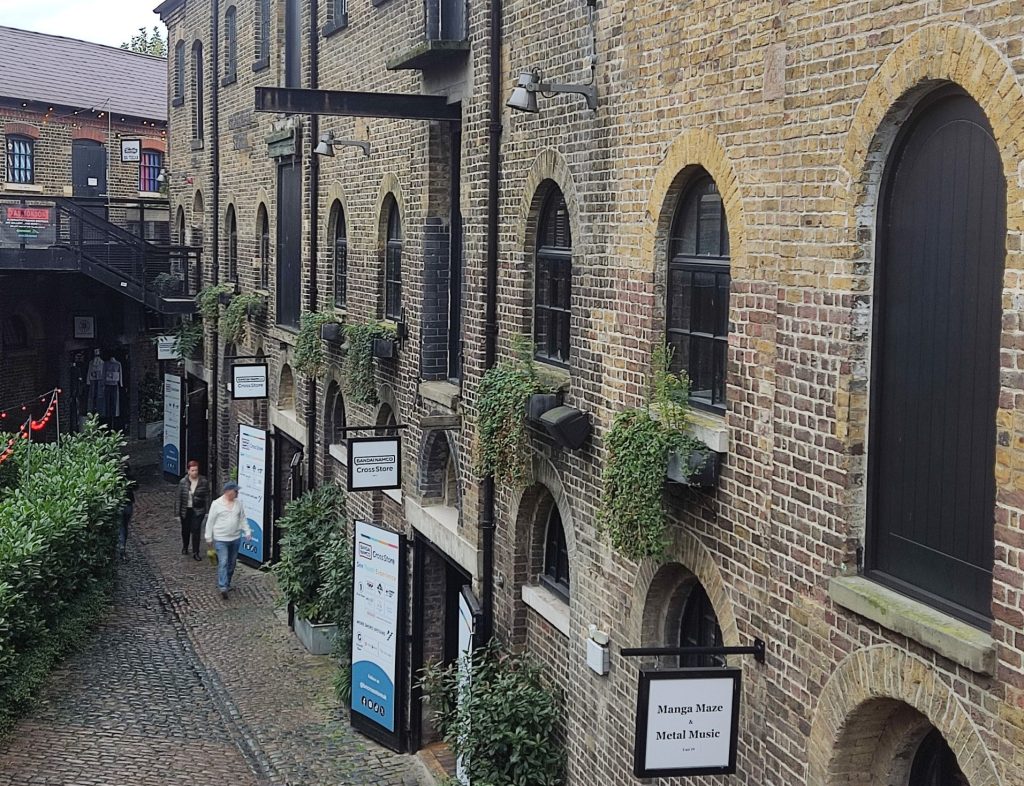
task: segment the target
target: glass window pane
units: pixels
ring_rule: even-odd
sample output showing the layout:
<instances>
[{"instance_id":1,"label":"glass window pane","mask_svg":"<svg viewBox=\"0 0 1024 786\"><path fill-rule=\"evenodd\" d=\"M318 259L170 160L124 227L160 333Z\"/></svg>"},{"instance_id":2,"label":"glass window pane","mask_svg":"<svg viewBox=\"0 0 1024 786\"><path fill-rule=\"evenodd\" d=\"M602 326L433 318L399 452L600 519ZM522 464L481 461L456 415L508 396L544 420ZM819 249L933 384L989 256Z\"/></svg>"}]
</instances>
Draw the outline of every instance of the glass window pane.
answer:
<instances>
[{"instance_id":1,"label":"glass window pane","mask_svg":"<svg viewBox=\"0 0 1024 786\"><path fill-rule=\"evenodd\" d=\"M570 314L565 312L559 313L560 333L560 339L558 351L558 356L561 361L568 362L570 351L570 341L571 323Z\"/></svg>"},{"instance_id":2,"label":"glass window pane","mask_svg":"<svg viewBox=\"0 0 1024 786\"><path fill-rule=\"evenodd\" d=\"M548 263L545 259L539 257L537 269L536 304L541 307L547 306L551 303L550 294L551 287L550 270Z\"/></svg>"},{"instance_id":3,"label":"glass window pane","mask_svg":"<svg viewBox=\"0 0 1024 786\"><path fill-rule=\"evenodd\" d=\"M716 192L702 195L700 199L700 212L698 246L698 255L703 256L721 256L721 223L722 205L720 195Z\"/></svg>"},{"instance_id":4,"label":"glass window pane","mask_svg":"<svg viewBox=\"0 0 1024 786\"><path fill-rule=\"evenodd\" d=\"M668 342L672 350L672 355L670 367L673 373L685 372L689 374L689 349L690 339L688 334L669 333Z\"/></svg>"},{"instance_id":5,"label":"glass window pane","mask_svg":"<svg viewBox=\"0 0 1024 786\"><path fill-rule=\"evenodd\" d=\"M566 259L558 262L557 271L557 277L555 284L554 303L561 308L567 309L571 308L571 273L570 264Z\"/></svg>"},{"instance_id":6,"label":"glass window pane","mask_svg":"<svg viewBox=\"0 0 1024 786\"><path fill-rule=\"evenodd\" d=\"M710 403L712 399L715 343L714 339L691 336L690 348L692 353L690 358L689 371L691 382L691 397Z\"/></svg>"},{"instance_id":7,"label":"glass window pane","mask_svg":"<svg viewBox=\"0 0 1024 786\"><path fill-rule=\"evenodd\" d=\"M693 277L693 301L694 305L693 322L691 326L692 331L714 335L718 324L716 274L708 272L694 272Z\"/></svg>"},{"instance_id":8,"label":"glass window pane","mask_svg":"<svg viewBox=\"0 0 1024 786\"><path fill-rule=\"evenodd\" d=\"M682 218L678 222L676 228L676 235L674 239L672 253L674 255L681 255L694 256L697 252L697 211L695 207L695 200L692 193L684 196L682 207Z\"/></svg>"},{"instance_id":9,"label":"glass window pane","mask_svg":"<svg viewBox=\"0 0 1024 786\"><path fill-rule=\"evenodd\" d=\"M718 292L717 293L717 319L716 334L723 337L728 335L730 278L729 274L719 273L717 277Z\"/></svg>"},{"instance_id":10,"label":"glass window pane","mask_svg":"<svg viewBox=\"0 0 1024 786\"><path fill-rule=\"evenodd\" d=\"M727 370L727 340L716 339L714 343L714 366L713 397L713 403L720 405L725 403L726 376Z\"/></svg>"}]
</instances>

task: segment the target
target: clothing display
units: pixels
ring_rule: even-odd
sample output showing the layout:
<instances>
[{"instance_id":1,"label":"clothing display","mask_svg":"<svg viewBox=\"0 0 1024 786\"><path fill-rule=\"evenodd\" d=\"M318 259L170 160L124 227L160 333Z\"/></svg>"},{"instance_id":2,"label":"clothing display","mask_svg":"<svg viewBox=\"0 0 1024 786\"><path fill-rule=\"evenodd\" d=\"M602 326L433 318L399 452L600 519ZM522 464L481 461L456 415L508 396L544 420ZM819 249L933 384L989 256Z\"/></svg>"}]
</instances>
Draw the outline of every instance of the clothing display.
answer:
<instances>
[{"instance_id":1,"label":"clothing display","mask_svg":"<svg viewBox=\"0 0 1024 786\"><path fill-rule=\"evenodd\" d=\"M104 363L104 410L101 414L109 418L120 417L120 391L123 386L121 364L116 358L112 357Z\"/></svg>"},{"instance_id":2,"label":"clothing display","mask_svg":"<svg viewBox=\"0 0 1024 786\"><path fill-rule=\"evenodd\" d=\"M105 369L105 364L100 354L100 350L94 350L94 356L88 367L86 375L87 395L86 411L105 416L105 387L104 383Z\"/></svg>"}]
</instances>

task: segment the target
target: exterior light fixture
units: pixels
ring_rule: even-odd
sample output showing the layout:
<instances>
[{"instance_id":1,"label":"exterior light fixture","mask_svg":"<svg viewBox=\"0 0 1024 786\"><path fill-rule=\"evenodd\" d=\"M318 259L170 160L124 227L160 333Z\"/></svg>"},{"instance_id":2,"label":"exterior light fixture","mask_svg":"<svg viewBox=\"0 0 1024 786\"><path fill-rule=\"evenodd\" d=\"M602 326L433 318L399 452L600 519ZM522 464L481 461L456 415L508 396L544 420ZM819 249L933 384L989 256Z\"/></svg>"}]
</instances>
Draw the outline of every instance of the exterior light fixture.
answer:
<instances>
[{"instance_id":1,"label":"exterior light fixture","mask_svg":"<svg viewBox=\"0 0 1024 786\"><path fill-rule=\"evenodd\" d=\"M344 146L358 147L363 150L364 155L370 156L370 143L365 141L356 140L338 139L334 138L333 131L322 135L319 142L314 149L314 154L329 157L334 157L334 148Z\"/></svg>"},{"instance_id":2,"label":"exterior light fixture","mask_svg":"<svg viewBox=\"0 0 1024 786\"><path fill-rule=\"evenodd\" d=\"M156 179L157 182L162 184L166 182L168 177L171 173L167 171L167 169L162 167L160 170Z\"/></svg>"},{"instance_id":3,"label":"exterior light fixture","mask_svg":"<svg viewBox=\"0 0 1024 786\"><path fill-rule=\"evenodd\" d=\"M559 93L578 94L585 98L589 109L597 110L597 99L596 88L593 82L582 85L573 85L554 83L542 83L539 70L521 73L516 86L506 104L509 108L519 111L534 113L538 113L537 93L553 95Z\"/></svg>"}]
</instances>

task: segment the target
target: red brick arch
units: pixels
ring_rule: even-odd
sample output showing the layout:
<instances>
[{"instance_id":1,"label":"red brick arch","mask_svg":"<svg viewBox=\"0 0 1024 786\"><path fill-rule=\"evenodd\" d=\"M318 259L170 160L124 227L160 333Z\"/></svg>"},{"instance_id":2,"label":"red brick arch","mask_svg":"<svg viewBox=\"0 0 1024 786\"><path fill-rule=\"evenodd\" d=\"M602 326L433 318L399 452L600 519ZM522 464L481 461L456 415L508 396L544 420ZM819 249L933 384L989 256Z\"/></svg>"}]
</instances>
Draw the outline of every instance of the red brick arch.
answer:
<instances>
[{"instance_id":1,"label":"red brick arch","mask_svg":"<svg viewBox=\"0 0 1024 786\"><path fill-rule=\"evenodd\" d=\"M107 140L107 131L95 128L80 127L73 130L72 135L72 140L87 140L97 142L101 144L106 144Z\"/></svg>"},{"instance_id":2,"label":"red brick arch","mask_svg":"<svg viewBox=\"0 0 1024 786\"><path fill-rule=\"evenodd\" d=\"M6 124L5 129L5 134L10 136L13 135L27 137L33 139L38 139L40 135L39 129L35 126L23 123L11 122Z\"/></svg>"}]
</instances>

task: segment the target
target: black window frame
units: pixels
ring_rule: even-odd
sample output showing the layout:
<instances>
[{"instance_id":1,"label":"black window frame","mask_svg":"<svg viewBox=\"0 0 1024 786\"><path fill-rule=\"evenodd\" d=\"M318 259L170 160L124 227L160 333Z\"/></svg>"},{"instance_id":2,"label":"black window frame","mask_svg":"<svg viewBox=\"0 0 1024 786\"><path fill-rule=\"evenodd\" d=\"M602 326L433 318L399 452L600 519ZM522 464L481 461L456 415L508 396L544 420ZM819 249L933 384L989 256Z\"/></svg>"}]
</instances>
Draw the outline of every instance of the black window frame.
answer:
<instances>
[{"instance_id":1,"label":"black window frame","mask_svg":"<svg viewBox=\"0 0 1024 786\"><path fill-rule=\"evenodd\" d=\"M257 240L259 247L260 269L259 288L265 291L269 290L270 283L270 265L271 241L269 219L269 212L264 204L260 203L257 212Z\"/></svg>"},{"instance_id":2,"label":"black window frame","mask_svg":"<svg viewBox=\"0 0 1024 786\"><path fill-rule=\"evenodd\" d=\"M679 647L695 647L699 646L720 647L724 645L720 625L713 605L701 582L695 581L690 586L679 619L678 643ZM722 656L711 655L684 655L679 657L679 667L711 667L726 665Z\"/></svg>"},{"instance_id":3,"label":"black window frame","mask_svg":"<svg viewBox=\"0 0 1024 786\"><path fill-rule=\"evenodd\" d=\"M563 521L556 504L552 504L548 513L545 531L543 569L539 578L541 583L563 600L568 603L571 597L571 580L568 550Z\"/></svg>"},{"instance_id":4,"label":"black window frame","mask_svg":"<svg viewBox=\"0 0 1024 786\"><path fill-rule=\"evenodd\" d=\"M238 61L237 52L237 6L229 6L225 12L224 21L224 75L220 85L225 87L237 82L237 65Z\"/></svg>"},{"instance_id":5,"label":"black window frame","mask_svg":"<svg viewBox=\"0 0 1024 786\"><path fill-rule=\"evenodd\" d=\"M553 186L544 198L538 219L538 228L534 270L534 306L533 321L534 355L537 360L560 367L568 367L572 356L571 316L572 308L572 234L566 201L562 192L557 186ZM565 243L559 243L560 235L564 235ZM546 330L541 334L542 324Z\"/></svg>"},{"instance_id":6,"label":"black window frame","mask_svg":"<svg viewBox=\"0 0 1024 786\"><path fill-rule=\"evenodd\" d=\"M175 44L174 57L174 79L173 81L174 91L171 102L173 107L183 106L185 97L186 71L186 63L185 40L180 40Z\"/></svg>"},{"instance_id":7,"label":"black window frame","mask_svg":"<svg viewBox=\"0 0 1024 786\"><path fill-rule=\"evenodd\" d=\"M225 234L227 246L227 268L226 281L236 283L238 282L238 260L239 256L238 247L238 240L237 217L236 211L233 205L229 205L226 218L227 230Z\"/></svg>"},{"instance_id":8,"label":"black window frame","mask_svg":"<svg viewBox=\"0 0 1024 786\"><path fill-rule=\"evenodd\" d=\"M255 59L251 69L255 72L268 68L270 63L270 0L258 0L255 11L256 17L254 26L255 34Z\"/></svg>"},{"instance_id":9,"label":"black window frame","mask_svg":"<svg viewBox=\"0 0 1024 786\"><path fill-rule=\"evenodd\" d=\"M35 139L29 136L21 134L7 134L5 141L5 174L7 183L19 185L35 185ZM24 146L20 151L15 149L20 146ZM15 176L20 172L22 176Z\"/></svg>"},{"instance_id":10,"label":"black window frame","mask_svg":"<svg viewBox=\"0 0 1024 786\"><path fill-rule=\"evenodd\" d=\"M691 382L690 401L693 407L724 415L728 405L727 388L729 316L731 285L731 251L725 206L715 180L706 171L700 170L683 189L673 218L669 241L669 256L666 286L666 339L672 350L672 371L685 371ZM714 253L705 253L702 243L700 202L708 193L707 186L712 187L719 201L719 230ZM706 395L700 364L701 354L697 347L711 352L711 368ZM702 309L710 305L713 310L710 320L714 325L711 331L693 330L694 324L702 319ZM699 277L703 281L713 281L709 303L701 299L700 293L709 288L694 286L693 281ZM673 325L673 314L677 312L688 315L688 323L685 327ZM690 211L695 211L692 237L688 236L687 219L692 215Z\"/></svg>"},{"instance_id":11,"label":"black window frame","mask_svg":"<svg viewBox=\"0 0 1024 786\"><path fill-rule=\"evenodd\" d=\"M328 4L328 20L322 32L324 37L328 37L341 30L345 29L348 25L348 0L330 0Z\"/></svg>"},{"instance_id":12,"label":"black window frame","mask_svg":"<svg viewBox=\"0 0 1024 786\"><path fill-rule=\"evenodd\" d=\"M401 321L402 317L402 231L401 218L396 199L391 199L389 207L385 252L384 279L384 317L395 322Z\"/></svg>"},{"instance_id":13,"label":"black window frame","mask_svg":"<svg viewBox=\"0 0 1024 786\"><path fill-rule=\"evenodd\" d=\"M193 144L202 142L205 138L204 129L205 118L204 95L204 75L203 46L202 42L197 40L193 43L192 50L193 99L192 106L192 134Z\"/></svg>"},{"instance_id":14,"label":"black window frame","mask_svg":"<svg viewBox=\"0 0 1024 786\"><path fill-rule=\"evenodd\" d=\"M347 308L347 278L348 274L347 259L347 229L344 209L340 202L336 201L332 209L332 242L331 247L334 281L334 294L333 298L335 308L343 309Z\"/></svg>"},{"instance_id":15,"label":"black window frame","mask_svg":"<svg viewBox=\"0 0 1024 786\"><path fill-rule=\"evenodd\" d=\"M145 193L159 193L161 185L158 179L164 164L164 157L162 151L145 148L141 151L139 173L139 191Z\"/></svg>"}]
</instances>

